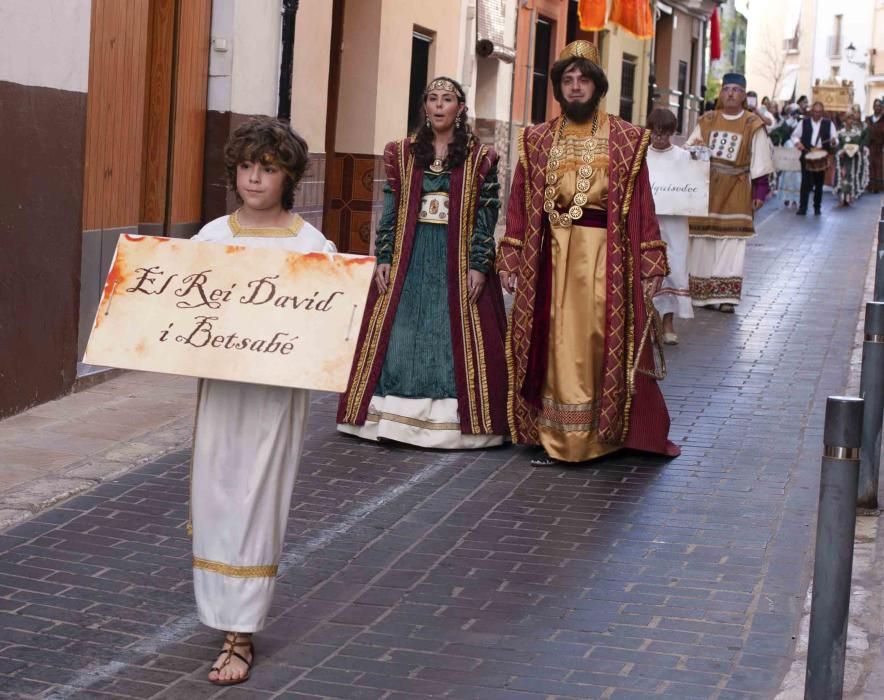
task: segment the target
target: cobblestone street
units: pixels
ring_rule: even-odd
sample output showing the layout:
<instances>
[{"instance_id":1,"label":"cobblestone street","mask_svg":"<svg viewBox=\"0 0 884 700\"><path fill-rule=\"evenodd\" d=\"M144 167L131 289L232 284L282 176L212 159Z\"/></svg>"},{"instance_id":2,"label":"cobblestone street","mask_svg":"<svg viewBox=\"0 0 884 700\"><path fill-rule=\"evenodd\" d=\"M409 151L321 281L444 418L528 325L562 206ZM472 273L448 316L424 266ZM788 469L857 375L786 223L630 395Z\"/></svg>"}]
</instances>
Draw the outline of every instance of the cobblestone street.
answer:
<instances>
[{"instance_id":1,"label":"cobblestone street","mask_svg":"<svg viewBox=\"0 0 884 700\"><path fill-rule=\"evenodd\" d=\"M673 420L672 438L683 450L672 462L629 452L573 468L532 468L528 450L508 447L473 453L444 453L371 445L338 435L334 428L335 396L315 395L271 622L256 638L257 661L248 684L223 690L204 680L222 637L196 618L191 585L190 542L186 535L189 453L180 450L66 501L0 535L0 695L47 698L253 698L385 700L551 700L555 698L771 698L791 663L811 567L825 397L844 392L881 201L870 194L849 210L835 210L827 194L822 217L800 218L770 202L760 214L760 235L748 244L745 296L736 316L698 309L695 320L677 324L682 344L667 351L668 377L662 384Z\"/></svg>"}]
</instances>

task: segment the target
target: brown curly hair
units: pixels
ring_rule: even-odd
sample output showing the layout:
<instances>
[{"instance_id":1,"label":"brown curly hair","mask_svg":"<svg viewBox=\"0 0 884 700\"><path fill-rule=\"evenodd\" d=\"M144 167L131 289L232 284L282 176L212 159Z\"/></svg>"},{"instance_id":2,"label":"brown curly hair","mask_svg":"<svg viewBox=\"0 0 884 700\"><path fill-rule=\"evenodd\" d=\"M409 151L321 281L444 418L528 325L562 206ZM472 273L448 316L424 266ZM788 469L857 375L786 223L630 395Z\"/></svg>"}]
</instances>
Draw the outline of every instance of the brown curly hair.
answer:
<instances>
[{"instance_id":1,"label":"brown curly hair","mask_svg":"<svg viewBox=\"0 0 884 700\"><path fill-rule=\"evenodd\" d=\"M241 205L242 200L236 188L237 167L240 163L248 161L276 165L286 174L281 203L284 210L291 210L294 205L294 194L308 166L308 146L305 140L291 128L288 123L275 118L259 116L250 119L236 129L225 146L224 159L228 182L228 187L235 195Z\"/></svg>"}]
</instances>

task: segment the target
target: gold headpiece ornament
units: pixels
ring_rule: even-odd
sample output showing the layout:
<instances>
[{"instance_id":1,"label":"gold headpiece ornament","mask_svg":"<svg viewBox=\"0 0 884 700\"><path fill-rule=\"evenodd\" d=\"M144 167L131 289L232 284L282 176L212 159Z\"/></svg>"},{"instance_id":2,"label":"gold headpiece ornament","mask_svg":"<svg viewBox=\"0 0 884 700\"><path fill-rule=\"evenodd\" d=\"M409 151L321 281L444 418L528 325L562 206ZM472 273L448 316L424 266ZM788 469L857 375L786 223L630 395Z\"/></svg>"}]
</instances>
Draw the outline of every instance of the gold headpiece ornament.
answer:
<instances>
[{"instance_id":1,"label":"gold headpiece ornament","mask_svg":"<svg viewBox=\"0 0 884 700\"><path fill-rule=\"evenodd\" d=\"M585 58L597 66L600 66L600 58L598 48L590 42L585 40L577 40L567 44L559 55L558 60L566 60L572 58Z\"/></svg>"},{"instance_id":2,"label":"gold headpiece ornament","mask_svg":"<svg viewBox=\"0 0 884 700\"><path fill-rule=\"evenodd\" d=\"M459 98L462 96L456 85L451 80L440 78L431 81L425 89L425 94L429 93L430 91L437 90L452 92Z\"/></svg>"}]
</instances>

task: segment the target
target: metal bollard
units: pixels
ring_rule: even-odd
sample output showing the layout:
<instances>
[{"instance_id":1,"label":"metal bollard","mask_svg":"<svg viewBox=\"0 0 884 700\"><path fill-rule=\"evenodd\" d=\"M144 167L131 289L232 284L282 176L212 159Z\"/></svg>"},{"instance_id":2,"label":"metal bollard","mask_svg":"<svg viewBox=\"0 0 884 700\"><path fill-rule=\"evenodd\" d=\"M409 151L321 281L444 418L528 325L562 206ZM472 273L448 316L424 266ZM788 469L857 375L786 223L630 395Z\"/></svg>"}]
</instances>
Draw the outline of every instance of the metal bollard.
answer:
<instances>
[{"instance_id":1,"label":"metal bollard","mask_svg":"<svg viewBox=\"0 0 884 700\"><path fill-rule=\"evenodd\" d=\"M829 397L827 401L824 432L824 454L821 461L821 476L813 578L812 601L804 700L830 700L842 697L856 517L855 496L857 485L864 401L858 397Z\"/></svg>"},{"instance_id":2,"label":"metal bollard","mask_svg":"<svg viewBox=\"0 0 884 700\"><path fill-rule=\"evenodd\" d=\"M876 253L876 260L875 275L873 297L873 301L884 301L884 259L884 229L884 214L878 224L878 233Z\"/></svg>"},{"instance_id":3,"label":"metal bollard","mask_svg":"<svg viewBox=\"0 0 884 700\"><path fill-rule=\"evenodd\" d=\"M884 418L884 302L867 302L864 327L865 338L863 346L860 393L864 404L857 507L874 510L878 508L878 489L881 452L882 422Z\"/></svg>"}]
</instances>

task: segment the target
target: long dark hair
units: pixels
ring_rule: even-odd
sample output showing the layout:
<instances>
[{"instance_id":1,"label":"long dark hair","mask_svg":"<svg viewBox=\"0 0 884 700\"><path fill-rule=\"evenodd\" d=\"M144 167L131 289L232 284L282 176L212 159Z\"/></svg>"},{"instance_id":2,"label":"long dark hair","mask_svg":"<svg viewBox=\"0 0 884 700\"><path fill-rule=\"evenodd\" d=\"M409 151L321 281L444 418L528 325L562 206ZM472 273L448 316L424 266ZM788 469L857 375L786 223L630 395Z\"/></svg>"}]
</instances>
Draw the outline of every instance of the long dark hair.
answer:
<instances>
[{"instance_id":1,"label":"long dark hair","mask_svg":"<svg viewBox=\"0 0 884 700\"><path fill-rule=\"evenodd\" d=\"M445 80L450 82L455 86L458 103L462 108L459 118L460 126L455 121L454 137L448 148L446 163L448 169L455 169L465 161L472 145L473 133L467 121L467 109L465 105L465 94L461 85L456 81L445 76L439 76L429 83L431 84L436 80ZM414 133L414 138L410 145L410 150L414 157L418 166L422 168L428 167L435 158L434 133L426 118ZM426 108L427 90L425 90L423 96L424 107Z\"/></svg>"}]
</instances>

